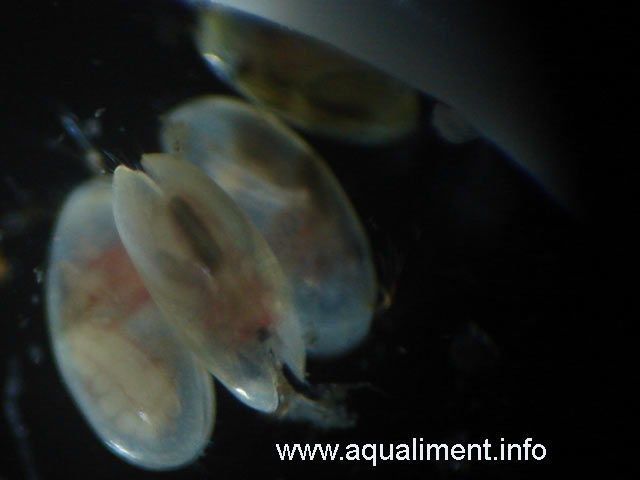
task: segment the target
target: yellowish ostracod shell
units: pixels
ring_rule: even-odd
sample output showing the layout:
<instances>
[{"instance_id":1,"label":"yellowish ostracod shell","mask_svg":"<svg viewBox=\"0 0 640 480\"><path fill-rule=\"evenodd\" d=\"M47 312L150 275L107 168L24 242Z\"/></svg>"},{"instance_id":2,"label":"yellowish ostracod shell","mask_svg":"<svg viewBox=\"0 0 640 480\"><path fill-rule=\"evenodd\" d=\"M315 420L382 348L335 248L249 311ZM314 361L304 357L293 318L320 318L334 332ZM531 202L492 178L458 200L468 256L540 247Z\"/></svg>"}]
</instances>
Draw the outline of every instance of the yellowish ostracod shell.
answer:
<instances>
[{"instance_id":1,"label":"yellowish ostracod shell","mask_svg":"<svg viewBox=\"0 0 640 480\"><path fill-rule=\"evenodd\" d=\"M325 44L248 15L207 4L199 9L198 24L195 34L196 45L216 73L245 96L272 110L295 125L313 132L350 141L372 144L389 142L404 136L414 130L418 122L420 109L418 97L414 90L364 63Z\"/></svg>"},{"instance_id":2,"label":"yellowish ostracod shell","mask_svg":"<svg viewBox=\"0 0 640 480\"><path fill-rule=\"evenodd\" d=\"M120 239L114 222L111 181L96 179L80 186L69 196L60 215L52 242L46 286L49 329L56 361L63 379L78 407L96 433L114 452L133 464L149 469L164 470L178 467L191 462L203 451L211 435L214 419L214 398L211 378L164 320L132 263Z\"/></svg>"},{"instance_id":3,"label":"yellowish ostracod shell","mask_svg":"<svg viewBox=\"0 0 640 480\"><path fill-rule=\"evenodd\" d=\"M189 101L167 114L163 122L162 139L165 150L181 155L208 174L246 213L260 230L271 247L291 285L296 312L304 330L307 352L318 356L333 356L346 352L362 341L369 329L376 290L375 274L368 241L356 213L332 172L316 152L294 132L271 115L230 97L210 96Z\"/></svg>"}]
</instances>

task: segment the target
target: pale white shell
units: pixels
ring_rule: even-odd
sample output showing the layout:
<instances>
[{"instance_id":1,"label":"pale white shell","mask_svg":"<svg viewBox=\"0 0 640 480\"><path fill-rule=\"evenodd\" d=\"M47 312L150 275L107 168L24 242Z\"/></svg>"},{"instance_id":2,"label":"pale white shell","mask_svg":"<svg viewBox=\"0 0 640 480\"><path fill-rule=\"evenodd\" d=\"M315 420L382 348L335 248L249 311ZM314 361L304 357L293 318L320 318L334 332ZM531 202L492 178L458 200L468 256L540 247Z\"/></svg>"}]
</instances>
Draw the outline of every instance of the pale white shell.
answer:
<instances>
[{"instance_id":1,"label":"pale white shell","mask_svg":"<svg viewBox=\"0 0 640 480\"><path fill-rule=\"evenodd\" d=\"M214 399L211 378L187 348L177 340L174 331L162 318L132 264L119 238L113 218L111 181L97 179L79 186L66 201L56 227L51 248L46 286L48 321L55 358L64 381L80 410L98 436L116 453L131 463L148 469L167 470L189 463L199 456L209 441L214 422Z\"/></svg>"},{"instance_id":2,"label":"pale white shell","mask_svg":"<svg viewBox=\"0 0 640 480\"><path fill-rule=\"evenodd\" d=\"M304 378L305 352L300 329L291 304L288 285L270 248L250 220L212 180L194 165L168 154L143 155L142 163L144 171L134 171L119 165L114 174L114 214L118 230L124 244L152 297L182 340L210 372L242 401L252 407L267 412L273 412L278 406L277 371L286 363L300 379Z\"/></svg>"}]
</instances>

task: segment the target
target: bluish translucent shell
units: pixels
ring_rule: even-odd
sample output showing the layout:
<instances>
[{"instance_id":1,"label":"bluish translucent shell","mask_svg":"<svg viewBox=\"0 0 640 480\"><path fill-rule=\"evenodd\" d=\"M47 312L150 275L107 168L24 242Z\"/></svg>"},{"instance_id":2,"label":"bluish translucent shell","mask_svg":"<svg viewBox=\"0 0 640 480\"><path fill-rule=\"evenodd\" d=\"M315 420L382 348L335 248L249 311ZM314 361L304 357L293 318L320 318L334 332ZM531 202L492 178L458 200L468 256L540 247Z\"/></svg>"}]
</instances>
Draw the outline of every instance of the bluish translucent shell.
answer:
<instances>
[{"instance_id":1,"label":"bluish translucent shell","mask_svg":"<svg viewBox=\"0 0 640 480\"><path fill-rule=\"evenodd\" d=\"M295 133L274 117L240 101L228 97L212 96L189 101L168 114L163 121L162 140L165 151L180 155L207 173L247 214L262 233L279 261L292 289L296 313L303 327L307 352L319 356L333 356L346 352L362 341L370 326L376 290L375 274L368 241L355 211L335 177L320 156Z\"/></svg>"}]
</instances>

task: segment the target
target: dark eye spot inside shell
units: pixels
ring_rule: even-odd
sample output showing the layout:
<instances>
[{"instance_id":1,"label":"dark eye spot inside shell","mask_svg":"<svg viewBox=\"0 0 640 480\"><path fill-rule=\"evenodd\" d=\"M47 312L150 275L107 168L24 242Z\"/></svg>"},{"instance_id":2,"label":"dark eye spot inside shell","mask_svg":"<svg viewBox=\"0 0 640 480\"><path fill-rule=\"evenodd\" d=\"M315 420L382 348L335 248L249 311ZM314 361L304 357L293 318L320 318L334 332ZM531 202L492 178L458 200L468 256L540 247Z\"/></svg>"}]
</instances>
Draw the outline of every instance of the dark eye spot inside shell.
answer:
<instances>
[{"instance_id":1,"label":"dark eye spot inside shell","mask_svg":"<svg viewBox=\"0 0 640 480\"><path fill-rule=\"evenodd\" d=\"M188 202L184 199L178 196L173 196L168 203L168 209L172 219L178 227L189 247L193 255L212 273L217 271L222 264L223 258L222 250L200 218Z\"/></svg>"},{"instance_id":2,"label":"dark eye spot inside shell","mask_svg":"<svg viewBox=\"0 0 640 480\"><path fill-rule=\"evenodd\" d=\"M265 327L260 327L256 332L257 337L260 342L264 342L270 338L271 336L271 332Z\"/></svg>"}]
</instances>

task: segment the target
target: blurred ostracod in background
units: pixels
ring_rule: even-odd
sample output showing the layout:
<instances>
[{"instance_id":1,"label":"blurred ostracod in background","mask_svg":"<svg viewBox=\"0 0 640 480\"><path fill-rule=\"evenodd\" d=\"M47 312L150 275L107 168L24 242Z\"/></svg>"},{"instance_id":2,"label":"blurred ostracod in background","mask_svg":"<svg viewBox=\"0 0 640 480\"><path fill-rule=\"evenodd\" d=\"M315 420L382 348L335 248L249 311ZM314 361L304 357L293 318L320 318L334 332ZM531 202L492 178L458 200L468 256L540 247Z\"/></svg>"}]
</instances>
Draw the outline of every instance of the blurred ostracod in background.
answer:
<instances>
[{"instance_id":1,"label":"blurred ostracod in background","mask_svg":"<svg viewBox=\"0 0 640 480\"><path fill-rule=\"evenodd\" d=\"M249 15L212 5L199 3L197 27L195 33L196 45L216 74L247 97L272 110L293 124L311 132L344 140L368 144L386 143L401 138L415 129L419 120L420 108L417 92L397 80L326 44Z\"/></svg>"}]
</instances>

